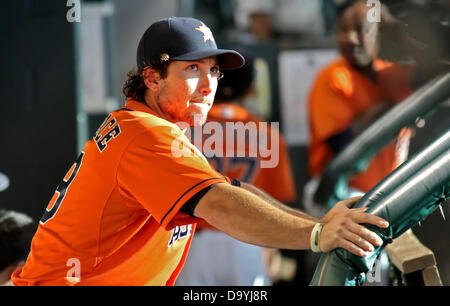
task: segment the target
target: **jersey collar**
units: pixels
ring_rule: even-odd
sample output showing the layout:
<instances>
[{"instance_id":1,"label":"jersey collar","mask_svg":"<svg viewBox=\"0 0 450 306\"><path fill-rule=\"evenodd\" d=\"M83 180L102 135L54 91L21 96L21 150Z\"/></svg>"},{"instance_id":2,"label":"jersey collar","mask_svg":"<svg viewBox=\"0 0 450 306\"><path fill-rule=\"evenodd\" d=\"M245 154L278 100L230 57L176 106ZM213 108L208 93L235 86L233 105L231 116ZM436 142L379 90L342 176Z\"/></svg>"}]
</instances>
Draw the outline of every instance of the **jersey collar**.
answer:
<instances>
[{"instance_id":1,"label":"jersey collar","mask_svg":"<svg viewBox=\"0 0 450 306\"><path fill-rule=\"evenodd\" d=\"M132 98L128 98L125 105L125 108L128 109L132 110L137 111L145 112L156 116L159 117L148 105L142 102L140 102Z\"/></svg>"},{"instance_id":2,"label":"jersey collar","mask_svg":"<svg viewBox=\"0 0 450 306\"><path fill-rule=\"evenodd\" d=\"M164 118L163 118L154 111L146 104L138 101L132 98L128 98L126 102L125 106L123 109L135 111L139 111L147 113L152 115L163 120L167 121L167 123L179 129L184 133L186 129L181 130L181 128L177 125L176 124L171 122Z\"/></svg>"}]
</instances>

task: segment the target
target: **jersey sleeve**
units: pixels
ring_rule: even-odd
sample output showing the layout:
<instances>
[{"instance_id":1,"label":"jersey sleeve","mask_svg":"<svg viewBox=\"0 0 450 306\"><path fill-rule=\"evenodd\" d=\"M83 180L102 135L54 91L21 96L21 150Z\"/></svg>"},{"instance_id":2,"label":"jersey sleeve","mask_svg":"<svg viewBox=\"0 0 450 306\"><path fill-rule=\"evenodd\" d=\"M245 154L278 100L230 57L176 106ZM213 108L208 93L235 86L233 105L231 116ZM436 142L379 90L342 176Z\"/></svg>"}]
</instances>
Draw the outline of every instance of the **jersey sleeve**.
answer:
<instances>
[{"instance_id":1,"label":"jersey sleeve","mask_svg":"<svg viewBox=\"0 0 450 306\"><path fill-rule=\"evenodd\" d=\"M309 113L310 127L317 140L324 141L332 136L348 129L355 114L355 110L349 100L353 91L352 84L350 80L351 76L343 69L334 69L323 73L317 80L311 92L309 99Z\"/></svg>"},{"instance_id":2,"label":"jersey sleeve","mask_svg":"<svg viewBox=\"0 0 450 306\"><path fill-rule=\"evenodd\" d=\"M117 177L118 183L124 191L133 196L157 221L163 227L170 229L182 219L192 218L186 214L179 212L180 208L192 197L204 188L217 183L229 183L228 179L214 170L209 164L205 158L189 141L179 129L175 129L168 126L156 126L148 129L136 136L126 149L121 159Z\"/></svg>"}]
</instances>

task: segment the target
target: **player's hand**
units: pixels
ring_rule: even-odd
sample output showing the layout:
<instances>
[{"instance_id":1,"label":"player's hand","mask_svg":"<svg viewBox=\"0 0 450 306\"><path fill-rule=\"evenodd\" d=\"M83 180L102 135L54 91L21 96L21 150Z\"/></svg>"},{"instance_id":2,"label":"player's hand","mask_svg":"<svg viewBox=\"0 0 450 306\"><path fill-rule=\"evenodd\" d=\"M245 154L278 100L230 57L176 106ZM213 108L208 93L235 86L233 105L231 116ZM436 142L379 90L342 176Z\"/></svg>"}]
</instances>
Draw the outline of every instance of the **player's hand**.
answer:
<instances>
[{"instance_id":1,"label":"player's hand","mask_svg":"<svg viewBox=\"0 0 450 306\"><path fill-rule=\"evenodd\" d=\"M324 217L321 221L325 224L322 230L320 241L320 247L323 252L328 252L338 247L346 249L353 254L364 257L369 254L365 252L373 252L375 247L381 246L383 242L380 237L360 224L362 223L371 224L386 229L389 225L387 221L377 216L371 214L365 213L366 208L349 209L362 197L354 197L337 203Z\"/></svg>"}]
</instances>

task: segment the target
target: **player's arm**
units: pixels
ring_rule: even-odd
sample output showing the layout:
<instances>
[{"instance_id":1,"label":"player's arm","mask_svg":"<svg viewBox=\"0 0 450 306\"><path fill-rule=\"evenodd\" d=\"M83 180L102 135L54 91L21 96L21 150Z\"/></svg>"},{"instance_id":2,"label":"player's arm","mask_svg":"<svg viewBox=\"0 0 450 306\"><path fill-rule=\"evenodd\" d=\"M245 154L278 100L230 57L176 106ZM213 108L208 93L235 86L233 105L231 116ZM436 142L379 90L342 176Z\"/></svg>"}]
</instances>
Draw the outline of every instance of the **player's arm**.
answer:
<instances>
[{"instance_id":1,"label":"player's arm","mask_svg":"<svg viewBox=\"0 0 450 306\"><path fill-rule=\"evenodd\" d=\"M279 201L261 189L251 184L246 183L244 182L240 182L242 188L256 195L265 200L269 203L282 210L286 212L294 215L300 217L314 221L316 223L321 222L321 220L317 218L311 216L297 209L292 208Z\"/></svg>"},{"instance_id":2,"label":"player's arm","mask_svg":"<svg viewBox=\"0 0 450 306\"><path fill-rule=\"evenodd\" d=\"M215 185L200 199L194 210L194 215L204 219L210 224L231 236L241 241L266 247L286 249L309 249L311 232L316 223L313 219L294 215L268 202L262 198L242 188L221 183ZM325 224L323 228L320 243L321 251L328 252L335 248L340 247L347 249L354 254L365 257L365 251L371 251L374 245L379 246L382 242L381 238L357 223L365 223L387 228L387 224L382 224L383 219L366 213L361 209L347 209L358 200L354 198L340 202L324 217Z\"/></svg>"}]
</instances>

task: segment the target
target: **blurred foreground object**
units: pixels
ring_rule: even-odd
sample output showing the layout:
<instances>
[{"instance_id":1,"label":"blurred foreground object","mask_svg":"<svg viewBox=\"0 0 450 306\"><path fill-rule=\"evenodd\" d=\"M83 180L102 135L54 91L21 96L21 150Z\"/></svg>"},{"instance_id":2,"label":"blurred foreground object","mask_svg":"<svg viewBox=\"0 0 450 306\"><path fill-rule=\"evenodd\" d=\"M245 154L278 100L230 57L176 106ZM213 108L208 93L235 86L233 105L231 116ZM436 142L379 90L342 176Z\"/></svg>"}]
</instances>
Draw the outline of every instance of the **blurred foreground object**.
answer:
<instances>
[{"instance_id":1,"label":"blurred foreground object","mask_svg":"<svg viewBox=\"0 0 450 306\"><path fill-rule=\"evenodd\" d=\"M400 236L391 244L386 247L390 262L394 265L393 269L397 269L401 274L399 278L394 285L414 285L437 286L442 286L442 281L441 281L434 254L430 249L423 245L410 229Z\"/></svg>"}]
</instances>

